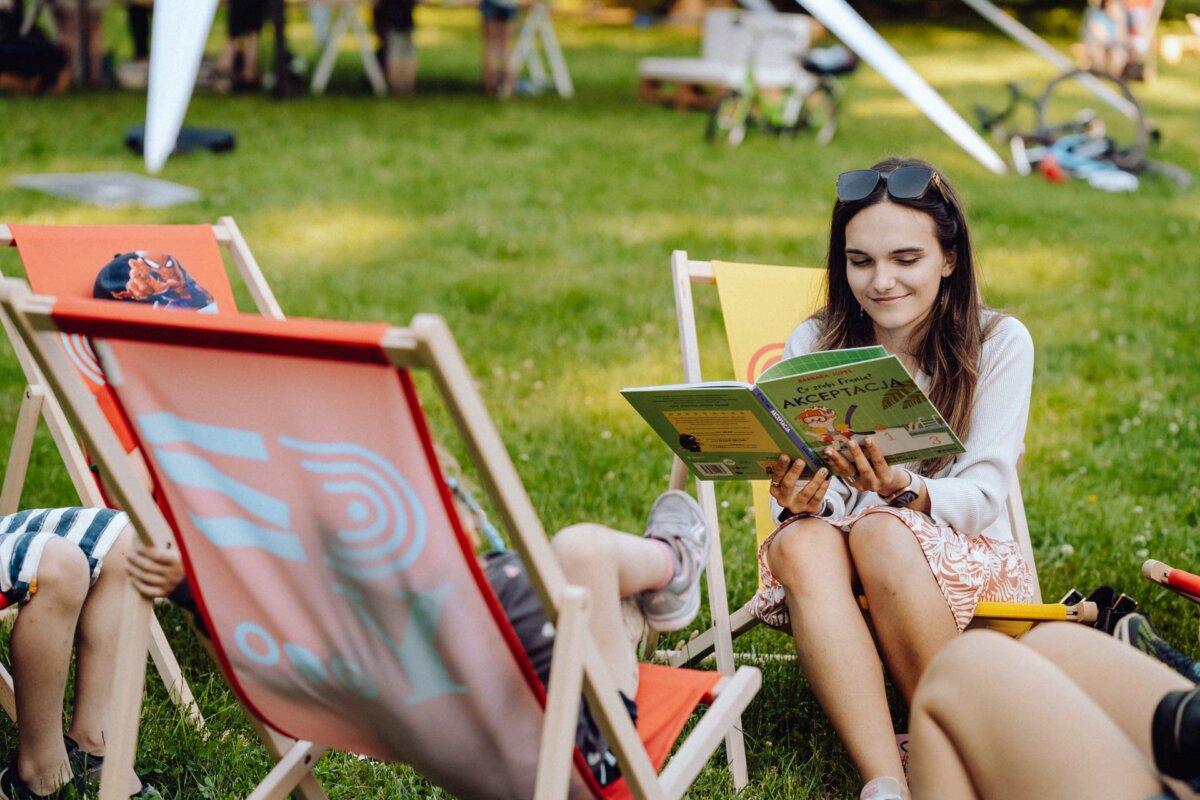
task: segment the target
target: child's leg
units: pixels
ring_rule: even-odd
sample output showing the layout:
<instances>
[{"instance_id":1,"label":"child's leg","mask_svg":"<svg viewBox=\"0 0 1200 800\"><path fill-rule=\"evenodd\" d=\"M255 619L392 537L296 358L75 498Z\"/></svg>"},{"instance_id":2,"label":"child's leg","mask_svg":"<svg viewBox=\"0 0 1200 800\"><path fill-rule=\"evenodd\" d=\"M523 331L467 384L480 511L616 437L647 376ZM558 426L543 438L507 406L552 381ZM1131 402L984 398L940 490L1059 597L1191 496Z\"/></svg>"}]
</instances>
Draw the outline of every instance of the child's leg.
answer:
<instances>
[{"instance_id":1,"label":"child's leg","mask_svg":"<svg viewBox=\"0 0 1200 800\"><path fill-rule=\"evenodd\" d=\"M127 551L133 541L133 528L126 525L104 557L101 573L87 594L77 626L76 639L77 660L74 708L68 735L77 742L82 750L92 755L103 756L105 751L104 728L107 720L116 658L116 646L121 620L122 594L126 578L125 564Z\"/></svg>"},{"instance_id":2,"label":"child's leg","mask_svg":"<svg viewBox=\"0 0 1200 800\"><path fill-rule=\"evenodd\" d=\"M669 581L674 569L674 560L669 550L657 541L622 532L597 524L587 523L568 527L557 534L551 544L569 582L586 588L590 593L589 628L620 690L632 699L637 695L637 670L635 653L626 636L620 599L661 587Z\"/></svg>"},{"instance_id":3,"label":"child's leg","mask_svg":"<svg viewBox=\"0 0 1200 800\"><path fill-rule=\"evenodd\" d=\"M239 54L239 45L237 40L230 38L225 42L217 59L216 68L218 75L218 90L224 92L231 90L235 64Z\"/></svg>"},{"instance_id":4,"label":"child's leg","mask_svg":"<svg viewBox=\"0 0 1200 800\"><path fill-rule=\"evenodd\" d=\"M484 89L487 94L493 94L497 92L500 84L504 44L505 26L499 21L485 16L482 23L483 31L483 71Z\"/></svg>"},{"instance_id":5,"label":"child's leg","mask_svg":"<svg viewBox=\"0 0 1200 800\"><path fill-rule=\"evenodd\" d=\"M1114 722L1066 673L1034 651L997 633L975 632L949 645L929 666L917 690L910 716L911 747L910 780L914 797L1097 797L1144 800L1162 790L1151 765ZM1133 682L1123 678L1119 692Z\"/></svg>"},{"instance_id":6,"label":"child's leg","mask_svg":"<svg viewBox=\"0 0 1200 800\"><path fill-rule=\"evenodd\" d=\"M243 56L241 80L246 84L255 84L260 80L259 71L259 33L250 33L243 37Z\"/></svg>"},{"instance_id":7,"label":"child's leg","mask_svg":"<svg viewBox=\"0 0 1200 800\"><path fill-rule=\"evenodd\" d=\"M73 639L81 609L88 591L89 571L87 560L78 545L57 537L45 542L37 568L37 591L18 613L11 638L12 668L18 718L18 771L22 780L37 794L48 794L68 781L71 776L62 734L62 710Z\"/></svg>"},{"instance_id":8,"label":"child's leg","mask_svg":"<svg viewBox=\"0 0 1200 800\"><path fill-rule=\"evenodd\" d=\"M512 93L515 87L515 76L510 68L510 59L513 37L513 22L510 16L501 21L495 34L496 38L496 44L495 51L497 55L496 70L499 82L498 90L502 95L506 96Z\"/></svg>"},{"instance_id":9,"label":"child's leg","mask_svg":"<svg viewBox=\"0 0 1200 800\"><path fill-rule=\"evenodd\" d=\"M126 576L126 557L135 537L132 525L126 525L104 556L100 575L87 594L76 629L76 674L73 713L68 734L85 754L102 758L106 750L104 731L109 718L110 698L113 682ZM130 776L130 794L139 791L142 784L135 774Z\"/></svg>"},{"instance_id":10,"label":"child's leg","mask_svg":"<svg viewBox=\"0 0 1200 800\"><path fill-rule=\"evenodd\" d=\"M98 9L90 9L88 13L88 47L89 69L89 82L91 86L100 86L104 80L103 69L105 57L105 44L103 34L103 26L102 11Z\"/></svg>"},{"instance_id":11,"label":"child's leg","mask_svg":"<svg viewBox=\"0 0 1200 800\"><path fill-rule=\"evenodd\" d=\"M140 61L147 60L149 56L151 11L151 7L136 2L132 2L127 5L127 24L131 40L133 44L133 55L135 60Z\"/></svg>"},{"instance_id":12,"label":"child's leg","mask_svg":"<svg viewBox=\"0 0 1200 800\"><path fill-rule=\"evenodd\" d=\"M401 94L411 93L415 85L416 56L412 30L406 31L392 31L388 33L386 51L386 76L387 82L392 91Z\"/></svg>"}]
</instances>

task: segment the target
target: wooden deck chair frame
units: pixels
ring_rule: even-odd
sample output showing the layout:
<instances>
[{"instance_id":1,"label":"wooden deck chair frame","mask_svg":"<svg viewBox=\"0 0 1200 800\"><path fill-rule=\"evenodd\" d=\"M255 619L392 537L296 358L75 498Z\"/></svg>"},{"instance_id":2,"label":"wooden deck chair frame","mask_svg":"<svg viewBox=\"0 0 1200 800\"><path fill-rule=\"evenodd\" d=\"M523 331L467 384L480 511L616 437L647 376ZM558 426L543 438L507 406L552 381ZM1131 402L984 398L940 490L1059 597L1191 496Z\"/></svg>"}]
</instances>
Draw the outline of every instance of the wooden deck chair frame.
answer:
<instances>
[{"instance_id":1,"label":"wooden deck chair frame","mask_svg":"<svg viewBox=\"0 0 1200 800\"><path fill-rule=\"evenodd\" d=\"M759 670L744 667L717 682L718 697L657 776L595 644L586 628L586 591L566 584L543 529L449 329L440 317L419 314L408 328L389 328L378 344L393 366L428 370L484 484L523 559L536 592L557 631L535 790L536 800L566 797L571 771L578 700L581 687L618 761L634 798L681 798L722 740L727 728L735 724L762 682ZM112 477L115 498L131 513L142 541L167 543L173 537L162 512L136 474L112 432L59 345L54 298L33 296L21 282L9 280L0 285L0 306L14 322L75 427ZM132 667L145 658L150 606L129 584L126 589L114 690L114 719L106 763L118 768L105 771L101 800L123 799L128 787L119 778L133 763L144 674ZM294 742L284 751L278 737L265 739L278 763L250 798L281 798L292 792L308 800L325 797L310 771L324 749L309 742ZM166 324L186 325L191 315L163 315Z\"/></svg>"},{"instance_id":2,"label":"wooden deck chair frame","mask_svg":"<svg viewBox=\"0 0 1200 800\"><path fill-rule=\"evenodd\" d=\"M0 321L20 363L27 382L18 414L0 493L0 516L14 512L19 506L39 420L43 418L81 503L86 506L103 507L105 503L74 433L58 400L46 387L45 381L32 355L24 345L8 315L0 310ZM271 318L283 318L282 311L234 220L230 217L221 217L212 229L218 245L228 250L260 313ZM151 641L150 651L156 668L173 701L183 709L190 721L202 725L203 720L190 689L157 619L152 616L149 621ZM13 720L17 719L11 674L0 664L0 705ZM0 247L13 245L12 234L7 225L0 225Z\"/></svg>"},{"instance_id":3,"label":"wooden deck chair frame","mask_svg":"<svg viewBox=\"0 0 1200 800\"><path fill-rule=\"evenodd\" d=\"M554 28L549 3L544 0L536 0L527 9L509 61L509 72L514 76L520 76L524 70L528 69L529 79L537 89L552 85L561 98L568 99L574 96L573 83ZM545 65L541 58L544 51Z\"/></svg>"},{"instance_id":4,"label":"wooden deck chair frame","mask_svg":"<svg viewBox=\"0 0 1200 800\"><path fill-rule=\"evenodd\" d=\"M1015 636L1028 629L1034 622L1057 620L1090 621L1095 619L1095 604L1068 607L1057 603L1043 603L1019 482L1015 480L1006 503L1013 534L1032 572L1035 603L1024 604L980 602L973 625L992 628ZM685 250L672 252L671 263L684 378L686 382L701 382L700 353L692 288L693 284L717 285L712 262L691 260ZM672 666L693 663L715 652L718 663L734 663L731 640L759 624L746 603L727 618L727 625L715 620L713 627L674 650L660 653ZM720 532L717 524L715 490L713 482L696 480L697 494L709 517L714 533L713 553L720 554ZM672 467L670 486L679 489L686 485L689 470L676 458ZM718 558L709 568L709 586L725 586L724 574L713 574L722 567ZM727 600L711 602L715 619L719 608L728 609ZM769 510L756 508L756 514L770 516Z\"/></svg>"},{"instance_id":5,"label":"wooden deck chair frame","mask_svg":"<svg viewBox=\"0 0 1200 800\"><path fill-rule=\"evenodd\" d=\"M309 0L311 2L329 7L332 12L332 18L311 83L311 92L315 95L322 95L327 87L339 53L341 41L348 28L353 35L367 80L376 96L384 96L387 92L387 82L375 54L373 40L359 14L359 7L365 4L359 0Z\"/></svg>"}]
</instances>

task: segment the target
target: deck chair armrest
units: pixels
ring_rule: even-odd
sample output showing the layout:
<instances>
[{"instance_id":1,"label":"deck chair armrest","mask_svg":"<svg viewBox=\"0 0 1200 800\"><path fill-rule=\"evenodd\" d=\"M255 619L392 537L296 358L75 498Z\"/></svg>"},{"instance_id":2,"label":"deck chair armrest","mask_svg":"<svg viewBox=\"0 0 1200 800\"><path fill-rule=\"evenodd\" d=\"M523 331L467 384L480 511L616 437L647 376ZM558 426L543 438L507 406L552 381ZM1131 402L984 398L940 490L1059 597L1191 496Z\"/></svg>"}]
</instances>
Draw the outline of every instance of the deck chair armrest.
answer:
<instances>
[{"instance_id":1,"label":"deck chair armrest","mask_svg":"<svg viewBox=\"0 0 1200 800\"><path fill-rule=\"evenodd\" d=\"M583 587L568 585L563 590L559 603L559 612L552 655L552 666L547 693L534 800L556 800L567 796L574 754L583 678L584 649L587 626L589 594Z\"/></svg>"},{"instance_id":2,"label":"deck chair armrest","mask_svg":"<svg viewBox=\"0 0 1200 800\"><path fill-rule=\"evenodd\" d=\"M723 741L730 722L742 714L759 689L762 681L761 673L756 667L744 666L737 669L733 676L725 678L714 688L717 698L660 774L660 783L666 796L673 800L683 796L716 749Z\"/></svg>"}]
</instances>

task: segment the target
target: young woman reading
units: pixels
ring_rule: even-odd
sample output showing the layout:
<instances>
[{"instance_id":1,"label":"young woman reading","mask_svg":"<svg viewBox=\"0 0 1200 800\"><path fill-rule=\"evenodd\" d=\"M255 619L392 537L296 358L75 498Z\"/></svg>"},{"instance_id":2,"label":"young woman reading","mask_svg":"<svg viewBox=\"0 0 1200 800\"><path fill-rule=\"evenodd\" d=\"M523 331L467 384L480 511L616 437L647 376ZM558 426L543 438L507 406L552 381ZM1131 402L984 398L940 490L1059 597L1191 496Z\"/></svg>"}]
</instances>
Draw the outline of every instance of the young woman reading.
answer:
<instances>
[{"instance_id":1,"label":"young woman reading","mask_svg":"<svg viewBox=\"0 0 1200 800\"><path fill-rule=\"evenodd\" d=\"M758 553L763 585L755 599L755 612L764 622L793 632L801 666L865 783L862 798L908 797L887 703L880 655L904 700L910 701L919 677L934 655L964 629L981 600L1028 602L1033 594L1031 575L1010 532L1005 505L1022 450L1030 399L1034 349L1028 332L1018 320L986 307L980 298L966 218L957 192L935 167L919 160L890 158L869 169L844 173L838 179L827 261L828 300L824 308L790 334L785 355L879 344L898 357L966 445L966 454L899 466L888 466L872 438L824 453L829 466L810 477L802 475L804 464L781 455L772 472L771 492L781 523ZM870 604L870 629L855 599L860 587Z\"/></svg>"}]
</instances>

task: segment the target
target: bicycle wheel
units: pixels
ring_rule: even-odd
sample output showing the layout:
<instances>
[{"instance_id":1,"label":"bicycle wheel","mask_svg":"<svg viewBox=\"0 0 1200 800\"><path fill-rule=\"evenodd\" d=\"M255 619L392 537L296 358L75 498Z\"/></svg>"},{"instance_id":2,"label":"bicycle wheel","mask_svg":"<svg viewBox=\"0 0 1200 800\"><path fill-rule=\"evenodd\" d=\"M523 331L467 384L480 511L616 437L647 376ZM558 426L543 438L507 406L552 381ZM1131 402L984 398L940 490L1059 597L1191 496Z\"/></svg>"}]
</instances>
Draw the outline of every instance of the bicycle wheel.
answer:
<instances>
[{"instance_id":1,"label":"bicycle wheel","mask_svg":"<svg viewBox=\"0 0 1200 800\"><path fill-rule=\"evenodd\" d=\"M828 144L837 132L839 105L833 86L825 81L820 81L805 98L798 126L814 130L817 143L821 145Z\"/></svg>"},{"instance_id":2,"label":"bicycle wheel","mask_svg":"<svg viewBox=\"0 0 1200 800\"><path fill-rule=\"evenodd\" d=\"M731 89L724 92L710 113L706 129L706 139L711 142L725 140L733 147L744 141L750 114L750 104L741 91Z\"/></svg>"},{"instance_id":3,"label":"bicycle wheel","mask_svg":"<svg viewBox=\"0 0 1200 800\"><path fill-rule=\"evenodd\" d=\"M1136 169L1143 163L1150 136L1144 112L1126 82L1105 73L1089 70L1071 70L1049 82L1037 102L1037 133L1051 141L1065 133L1086 133L1095 137L1105 136L1112 141L1112 152L1109 157L1116 166L1125 169ZM1098 83L1127 101L1129 111L1128 115L1110 105L1091 91L1084 83Z\"/></svg>"}]
</instances>

